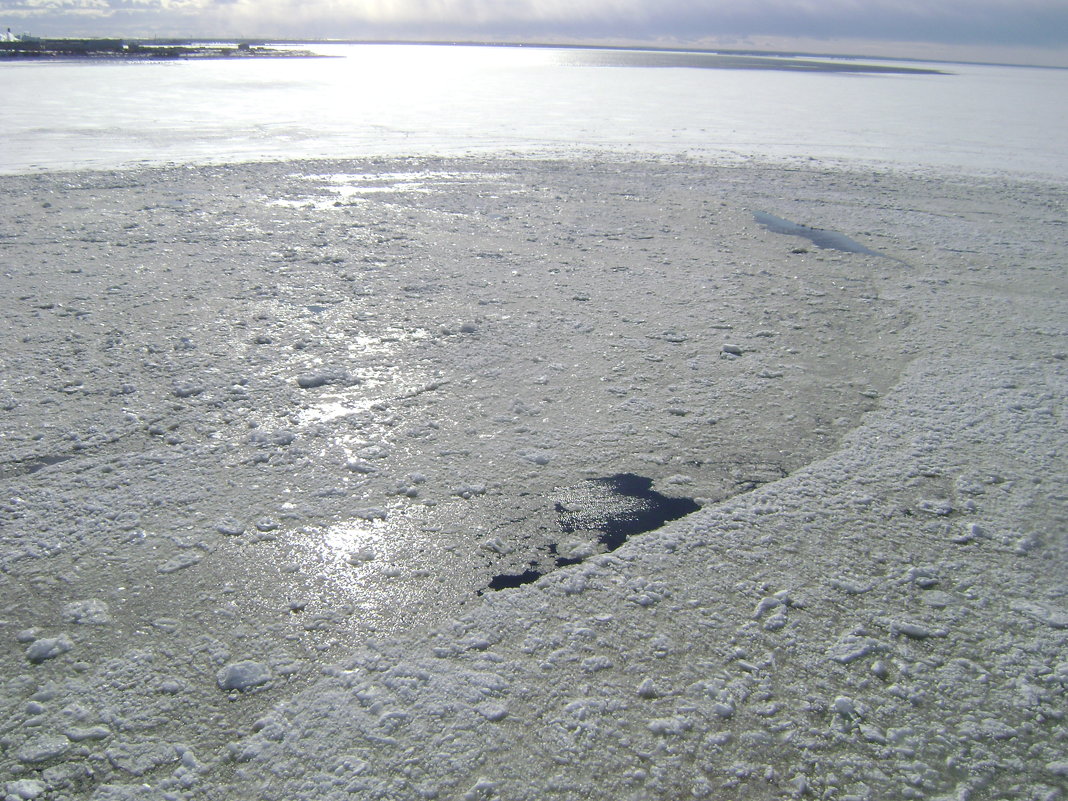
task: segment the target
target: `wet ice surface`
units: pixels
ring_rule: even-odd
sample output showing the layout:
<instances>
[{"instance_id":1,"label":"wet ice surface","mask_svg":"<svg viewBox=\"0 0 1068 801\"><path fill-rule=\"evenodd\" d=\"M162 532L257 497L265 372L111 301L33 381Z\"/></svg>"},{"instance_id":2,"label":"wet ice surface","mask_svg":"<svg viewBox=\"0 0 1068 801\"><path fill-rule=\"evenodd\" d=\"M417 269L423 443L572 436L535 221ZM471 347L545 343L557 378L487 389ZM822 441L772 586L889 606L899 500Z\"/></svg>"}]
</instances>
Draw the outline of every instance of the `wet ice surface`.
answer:
<instances>
[{"instance_id":1,"label":"wet ice surface","mask_svg":"<svg viewBox=\"0 0 1068 801\"><path fill-rule=\"evenodd\" d=\"M324 175L295 175L315 186L316 194L300 198L286 198L273 201L279 205L297 208L324 210L341 206L373 201L375 195L409 193L428 194L439 192L450 186L462 186L468 183L472 177L469 173L434 170L401 172L343 173Z\"/></svg>"},{"instance_id":2,"label":"wet ice surface","mask_svg":"<svg viewBox=\"0 0 1068 801\"><path fill-rule=\"evenodd\" d=\"M958 791L972 774L1004 795L1016 791L982 766L1018 761L1027 793L1058 783L1065 591L1050 566L1063 563L1058 420L1064 360L1057 192L1041 188L666 163L442 162L420 160L41 176L9 179L2 308L10 328L0 386L2 536L2 771L74 799L155 788L178 797L326 798L355 789L389 798L487 796L479 770L507 796L663 797L816 792L829 796ZM553 498L603 476L647 476L652 491L704 507L609 551L596 524L563 533ZM798 252L744 210L773 205L787 215L854 232L888 255L908 253L914 274L867 253ZM336 177L379 174L386 190L345 196ZM479 596L495 575L545 574L533 583ZM927 737L948 719L960 720L947 740Z\"/></svg>"},{"instance_id":3,"label":"wet ice surface","mask_svg":"<svg viewBox=\"0 0 1068 801\"><path fill-rule=\"evenodd\" d=\"M818 247L846 252L877 256L885 255L864 246L841 233L795 223L765 212L755 211L753 215L755 220L770 231L779 234L805 237Z\"/></svg>"}]
</instances>

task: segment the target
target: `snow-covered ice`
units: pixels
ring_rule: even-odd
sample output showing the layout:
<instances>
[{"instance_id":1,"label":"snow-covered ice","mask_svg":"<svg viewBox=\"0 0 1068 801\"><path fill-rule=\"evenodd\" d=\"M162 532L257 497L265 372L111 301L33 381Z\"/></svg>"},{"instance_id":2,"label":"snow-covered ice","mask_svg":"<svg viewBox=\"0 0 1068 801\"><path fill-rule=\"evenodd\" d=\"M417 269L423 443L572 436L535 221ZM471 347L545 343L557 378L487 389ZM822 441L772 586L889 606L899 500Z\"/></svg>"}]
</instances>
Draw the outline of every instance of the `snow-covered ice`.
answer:
<instances>
[{"instance_id":1,"label":"snow-covered ice","mask_svg":"<svg viewBox=\"0 0 1068 801\"><path fill-rule=\"evenodd\" d=\"M333 799L1064 798L1068 779L1068 605L1063 408L1067 362L1064 186L1039 182L660 160L543 161L467 159L247 165L6 177L0 245L6 332L0 352L0 601L0 786L10 798ZM559 493L620 474L648 478L657 494L695 500L700 510L611 547L565 521L583 517L582 503ZM848 237L860 253L810 247L761 225L754 212ZM485 592L495 575L542 574L513 589Z\"/></svg>"}]
</instances>

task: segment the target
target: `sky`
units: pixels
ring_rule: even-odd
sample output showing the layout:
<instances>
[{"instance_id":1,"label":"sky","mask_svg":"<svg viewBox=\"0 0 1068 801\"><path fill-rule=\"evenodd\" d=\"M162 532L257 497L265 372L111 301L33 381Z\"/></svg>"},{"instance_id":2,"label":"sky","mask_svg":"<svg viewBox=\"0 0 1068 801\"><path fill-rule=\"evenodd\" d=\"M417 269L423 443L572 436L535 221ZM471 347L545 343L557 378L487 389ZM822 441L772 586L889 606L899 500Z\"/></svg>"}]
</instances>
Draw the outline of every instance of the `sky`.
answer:
<instances>
[{"instance_id":1,"label":"sky","mask_svg":"<svg viewBox=\"0 0 1068 801\"><path fill-rule=\"evenodd\" d=\"M209 37L532 42L611 44L645 44L654 46L786 50L1068 66L1068 0L0 0L0 29L40 36Z\"/></svg>"}]
</instances>

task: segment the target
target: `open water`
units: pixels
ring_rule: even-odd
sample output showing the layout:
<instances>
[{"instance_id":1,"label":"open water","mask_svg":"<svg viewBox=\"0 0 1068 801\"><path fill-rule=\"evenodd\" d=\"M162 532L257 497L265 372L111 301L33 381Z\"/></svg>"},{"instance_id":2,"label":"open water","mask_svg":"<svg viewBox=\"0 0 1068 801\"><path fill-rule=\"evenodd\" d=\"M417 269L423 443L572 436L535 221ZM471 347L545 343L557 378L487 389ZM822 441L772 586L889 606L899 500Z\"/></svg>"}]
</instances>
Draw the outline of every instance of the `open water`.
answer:
<instances>
[{"instance_id":1,"label":"open water","mask_svg":"<svg viewBox=\"0 0 1068 801\"><path fill-rule=\"evenodd\" d=\"M0 62L0 173L72 168L271 159L396 155L640 153L703 158L867 163L893 168L1039 176L1068 181L1068 150L1062 133L1068 129L1068 70L950 64L893 63L868 60L859 63L941 69L945 74L851 73L849 59L831 59L820 69L801 69L789 59L768 62L687 54L541 48L410 45L335 45L316 48L337 58L208 60L172 62Z\"/></svg>"}]
</instances>

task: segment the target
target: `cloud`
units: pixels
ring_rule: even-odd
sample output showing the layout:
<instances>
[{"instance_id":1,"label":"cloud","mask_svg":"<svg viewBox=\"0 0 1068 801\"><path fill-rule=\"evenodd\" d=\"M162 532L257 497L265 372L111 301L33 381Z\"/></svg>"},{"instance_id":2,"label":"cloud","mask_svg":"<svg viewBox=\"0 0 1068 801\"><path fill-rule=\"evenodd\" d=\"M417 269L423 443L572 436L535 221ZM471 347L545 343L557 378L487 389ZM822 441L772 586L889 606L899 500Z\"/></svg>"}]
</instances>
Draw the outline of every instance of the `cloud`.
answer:
<instances>
[{"instance_id":1,"label":"cloud","mask_svg":"<svg viewBox=\"0 0 1068 801\"><path fill-rule=\"evenodd\" d=\"M1061 0L735 0L409 0L0 0L0 18L17 17L41 26L45 35L76 34L77 20L91 14L100 17L107 34L126 35L165 30L182 35L250 35L272 37L499 39L606 41L610 39L691 41L779 37L992 44L1068 45L1068 4Z\"/></svg>"},{"instance_id":2,"label":"cloud","mask_svg":"<svg viewBox=\"0 0 1068 801\"><path fill-rule=\"evenodd\" d=\"M16 13L20 11L27 14L42 14L73 13L89 11L106 12L110 10L110 6L107 0L22 0L22 2L7 4L0 4L0 13L6 13L10 6Z\"/></svg>"},{"instance_id":3,"label":"cloud","mask_svg":"<svg viewBox=\"0 0 1068 801\"><path fill-rule=\"evenodd\" d=\"M1060 0L863 0L658 0L376 0L315 0L254 3L243 0L234 4L250 21L257 16L270 18L275 25L331 24L338 30L402 33L406 30L425 35L438 31L443 35L479 34L599 37L626 36L630 38L732 36L810 36L832 38L847 36L879 39L960 42L1024 42L1049 43L1068 42L1068 4Z\"/></svg>"}]
</instances>

